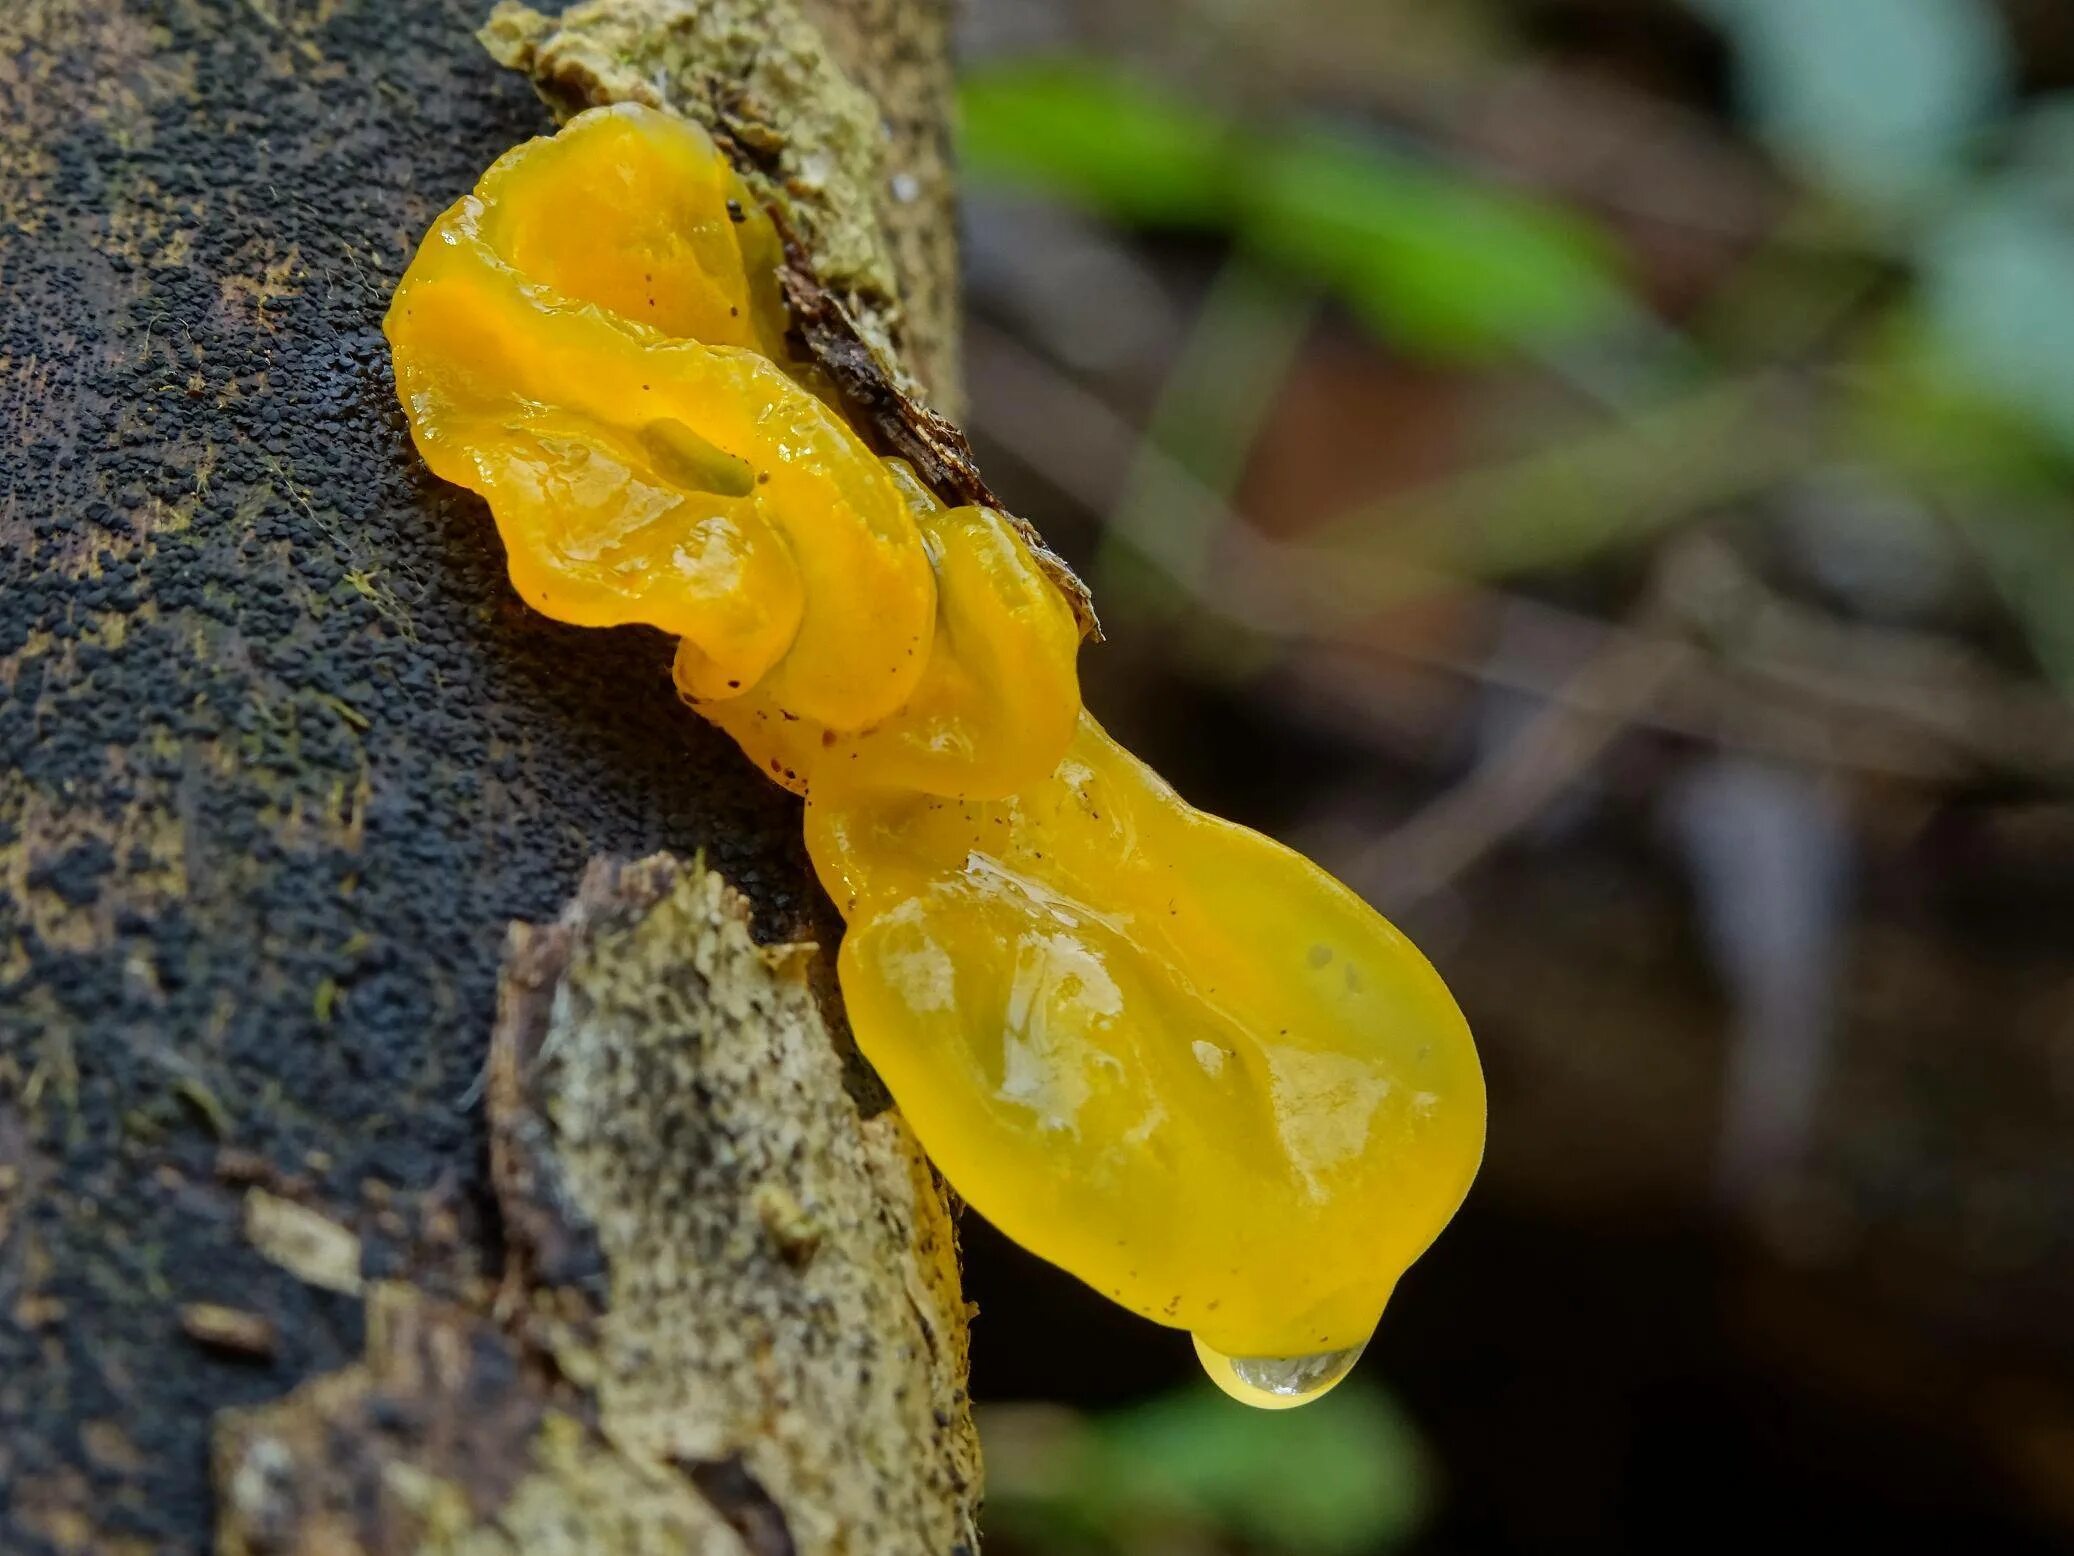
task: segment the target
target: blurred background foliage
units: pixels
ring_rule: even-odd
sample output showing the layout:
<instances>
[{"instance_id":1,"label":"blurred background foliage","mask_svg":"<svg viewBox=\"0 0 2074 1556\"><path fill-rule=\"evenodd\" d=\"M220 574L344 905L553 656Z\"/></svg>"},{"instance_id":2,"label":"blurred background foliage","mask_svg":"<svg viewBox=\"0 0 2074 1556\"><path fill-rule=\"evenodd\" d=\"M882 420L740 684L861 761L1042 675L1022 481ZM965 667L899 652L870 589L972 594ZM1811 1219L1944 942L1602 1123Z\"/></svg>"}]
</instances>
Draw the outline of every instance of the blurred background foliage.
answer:
<instances>
[{"instance_id":1,"label":"blurred background foliage","mask_svg":"<svg viewBox=\"0 0 2074 1556\"><path fill-rule=\"evenodd\" d=\"M1349 1556L1395 1545L1420 1522L1429 1474L1414 1430L1383 1394L1365 1381L1344 1386L1313 1406L1284 1416L1233 1408L1223 1395L1201 1385L1089 1418L1055 1405L995 1405L986 1415L990 1533L998 1539L1039 1550L1185 1553L1222 1551L1232 1543L1299 1556Z\"/></svg>"},{"instance_id":2,"label":"blurred background foliage","mask_svg":"<svg viewBox=\"0 0 2074 1556\"><path fill-rule=\"evenodd\" d=\"M1082 657L1090 704L1195 799L1305 846L1399 921L1445 972L1476 1026L1492 1086L1491 1159L1465 1213L1403 1285L1353 1385L1311 1411L1253 1416L1193 1381L1185 1339L1131 1321L973 1224L969 1236L994 1551L1206 1553L1655 1548L1797 1534L2001 1550L2074 1549L2074 366L2074 7L2063 0L968 0L959 147L967 194L969 422L991 479L1089 576L1112 641Z\"/></svg>"}]
</instances>

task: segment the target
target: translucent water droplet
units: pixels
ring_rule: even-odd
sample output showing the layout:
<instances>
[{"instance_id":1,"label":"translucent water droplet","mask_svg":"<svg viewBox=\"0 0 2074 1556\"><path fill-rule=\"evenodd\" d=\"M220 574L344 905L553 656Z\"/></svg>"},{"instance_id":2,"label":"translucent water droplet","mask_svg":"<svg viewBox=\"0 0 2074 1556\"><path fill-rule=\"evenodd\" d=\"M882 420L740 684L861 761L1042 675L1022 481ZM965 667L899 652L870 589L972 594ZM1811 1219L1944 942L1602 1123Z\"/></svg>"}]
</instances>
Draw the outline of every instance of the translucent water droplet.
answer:
<instances>
[{"instance_id":1,"label":"translucent water droplet","mask_svg":"<svg viewBox=\"0 0 2074 1556\"><path fill-rule=\"evenodd\" d=\"M1210 1378L1230 1397L1256 1408L1277 1410L1293 1408L1319 1399L1347 1376L1365 1349L1366 1340L1353 1347L1304 1355L1277 1357L1227 1356L1206 1344L1200 1337L1191 1336L1200 1361Z\"/></svg>"}]
</instances>

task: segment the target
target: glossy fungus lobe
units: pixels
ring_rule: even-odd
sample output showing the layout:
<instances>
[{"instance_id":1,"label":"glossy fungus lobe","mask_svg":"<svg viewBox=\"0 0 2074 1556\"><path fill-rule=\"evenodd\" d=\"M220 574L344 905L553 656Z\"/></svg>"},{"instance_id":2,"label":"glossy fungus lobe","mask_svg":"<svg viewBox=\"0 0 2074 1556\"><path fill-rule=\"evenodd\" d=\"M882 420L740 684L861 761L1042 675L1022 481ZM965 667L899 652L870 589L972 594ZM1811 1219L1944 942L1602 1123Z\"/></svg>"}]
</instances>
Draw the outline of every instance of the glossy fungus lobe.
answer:
<instances>
[{"instance_id":1,"label":"glossy fungus lobe","mask_svg":"<svg viewBox=\"0 0 2074 1556\"><path fill-rule=\"evenodd\" d=\"M1108 736L1080 706L1074 615L1002 514L939 503L906 467L867 448L810 365L789 355L771 223L703 132L662 112L627 106L591 111L500 159L432 228L400 285L386 325L413 437L431 468L488 499L518 592L546 615L582 625L648 624L676 636L678 688L770 777L805 795L808 852L848 925L837 966L854 1032L926 1148L962 1196L1012 1237L1143 1316L1194 1332L1206 1368L1233 1397L1276 1409L1317 1397L1350 1369L1398 1279L1460 1205L1483 1150L1484 1088L1467 1026L1439 978L1404 937L1344 886L1288 848L1195 809Z\"/></svg>"}]
</instances>

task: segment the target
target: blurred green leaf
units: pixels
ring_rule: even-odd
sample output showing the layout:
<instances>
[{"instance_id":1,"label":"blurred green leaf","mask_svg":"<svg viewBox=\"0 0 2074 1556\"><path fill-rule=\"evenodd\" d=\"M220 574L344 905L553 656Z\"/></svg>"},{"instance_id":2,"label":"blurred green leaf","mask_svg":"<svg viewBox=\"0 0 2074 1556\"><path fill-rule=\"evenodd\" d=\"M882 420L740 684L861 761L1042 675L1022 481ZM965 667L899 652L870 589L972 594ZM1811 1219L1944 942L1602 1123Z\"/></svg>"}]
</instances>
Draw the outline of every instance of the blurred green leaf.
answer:
<instances>
[{"instance_id":1,"label":"blurred green leaf","mask_svg":"<svg viewBox=\"0 0 2074 1556\"><path fill-rule=\"evenodd\" d=\"M1129 1473L1134 1497L1150 1504L1169 1503L1195 1512L1262 1547L1313 1556L1340 1556L1401 1539L1413 1529L1423 1512L1425 1475L1418 1435L1385 1395L1352 1382L1315 1403L1294 1411L1266 1412L1237 1407L1207 1387L1183 1391L1103 1420L1098 1429L1108 1459Z\"/></svg>"},{"instance_id":2,"label":"blurred green leaf","mask_svg":"<svg viewBox=\"0 0 2074 1556\"><path fill-rule=\"evenodd\" d=\"M1392 342L1441 358L1477 358L1514 346L1546 344L1609 326L1627 314L1626 302L1605 247L1585 224L1554 207L1322 132L1308 132L1262 146L1252 159L1256 173L1245 185L1243 239L1258 252L1329 287Z\"/></svg>"},{"instance_id":3,"label":"blurred green leaf","mask_svg":"<svg viewBox=\"0 0 2074 1556\"><path fill-rule=\"evenodd\" d=\"M991 1406L981 1413L981 1432L989 1463L988 1526L1030 1549L1065 1552L1201 1549L1233 1543L1288 1556L1353 1556L1399 1543L1414 1531L1426 1508L1428 1459L1415 1431L1386 1396L1356 1380L1300 1411L1262 1412L1237 1405L1205 1384L1112 1414L1089 1418L1049 1405Z\"/></svg>"},{"instance_id":4,"label":"blurred green leaf","mask_svg":"<svg viewBox=\"0 0 2074 1556\"><path fill-rule=\"evenodd\" d=\"M1818 180L1874 207L1905 206L1939 190L1960 167L1972 137L1995 118L2010 94L2012 65L2008 41L1997 14L1982 0L1688 0L1722 27L1734 50L1742 96L1764 136Z\"/></svg>"},{"instance_id":5,"label":"blurred green leaf","mask_svg":"<svg viewBox=\"0 0 2074 1556\"><path fill-rule=\"evenodd\" d=\"M959 98L959 154L966 173L981 181L1039 189L1127 224L1216 226L1226 212L1229 123L1159 91L1125 72L1097 61L1059 58L976 69L961 78Z\"/></svg>"},{"instance_id":6,"label":"blurred green leaf","mask_svg":"<svg viewBox=\"0 0 2074 1556\"><path fill-rule=\"evenodd\" d=\"M1956 377L2042 428L2065 449L2074 452L2074 113L2056 103L2028 121L2021 142L2025 155L1925 236L1920 252L1921 301L1933 341Z\"/></svg>"},{"instance_id":7,"label":"blurred green leaf","mask_svg":"<svg viewBox=\"0 0 2074 1556\"><path fill-rule=\"evenodd\" d=\"M1912 298L1866 335L1843 378L1849 440L1864 456L1915 481L1935 483L1942 488L2036 496L2063 490L2066 465L2053 438L2025 410L1979 384L1973 375L1956 367L1941 335L1934 330L1918 300Z\"/></svg>"},{"instance_id":8,"label":"blurred green leaf","mask_svg":"<svg viewBox=\"0 0 2074 1556\"><path fill-rule=\"evenodd\" d=\"M2062 92L2040 97L2029 104L2013 128L2010 165L2020 172L2037 197L2060 203L2065 208L2074 209L2074 93Z\"/></svg>"},{"instance_id":9,"label":"blurred green leaf","mask_svg":"<svg viewBox=\"0 0 2074 1556\"><path fill-rule=\"evenodd\" d=\"M1376 329L1402 348L1449 360L1485 358L1508 351L1542 349L1634 317L1608 250L1587 224L1556 207L1372 145L1313 129L1255 129L1218 117L1102 63L1057 59L972 71L962 86L963 160L974 178L1045 191L1125 223L1220 230L1301 280L1328 288Z\"/></svg>"}]
</instances>

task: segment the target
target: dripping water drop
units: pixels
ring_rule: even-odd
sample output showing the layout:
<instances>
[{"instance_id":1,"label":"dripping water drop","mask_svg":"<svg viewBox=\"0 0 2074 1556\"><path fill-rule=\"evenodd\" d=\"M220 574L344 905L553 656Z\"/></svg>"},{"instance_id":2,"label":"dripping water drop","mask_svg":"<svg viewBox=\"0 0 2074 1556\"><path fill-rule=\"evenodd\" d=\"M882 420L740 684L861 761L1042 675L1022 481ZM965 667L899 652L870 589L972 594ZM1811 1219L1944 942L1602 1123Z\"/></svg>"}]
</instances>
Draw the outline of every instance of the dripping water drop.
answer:
<instances>
[{"instance_id":1,"label":"dripping water drop","mask_svg":"<svg viewBox=\"0 0 2074 1556\"><path fill-rule=\"evenodd\" d=\"M1200 1337L1190 1336L1207 1375L1230 1397L1253 1407L1272 1410L1288 1409L1312 1402L1327 1393L1348 1375L1365 1349L1367 1340L1348 1348L1295 1356L1227 1356L1206 1344Z\"/></svg>"}]
</instances>

